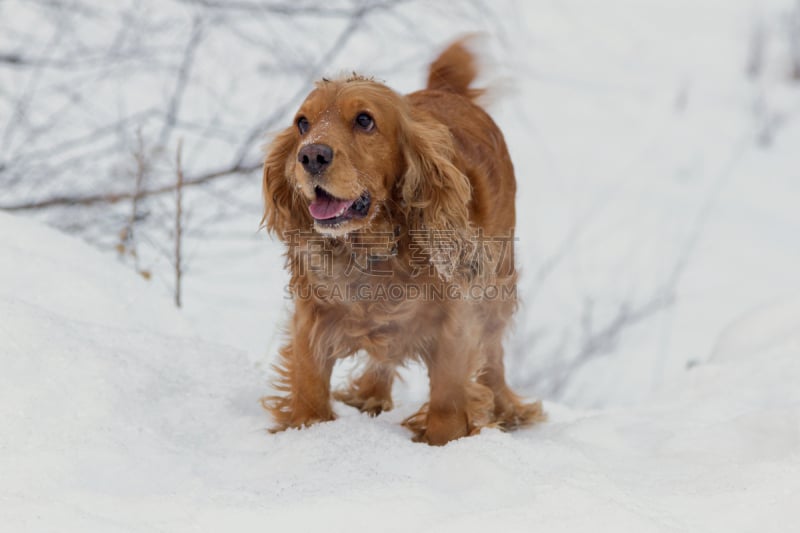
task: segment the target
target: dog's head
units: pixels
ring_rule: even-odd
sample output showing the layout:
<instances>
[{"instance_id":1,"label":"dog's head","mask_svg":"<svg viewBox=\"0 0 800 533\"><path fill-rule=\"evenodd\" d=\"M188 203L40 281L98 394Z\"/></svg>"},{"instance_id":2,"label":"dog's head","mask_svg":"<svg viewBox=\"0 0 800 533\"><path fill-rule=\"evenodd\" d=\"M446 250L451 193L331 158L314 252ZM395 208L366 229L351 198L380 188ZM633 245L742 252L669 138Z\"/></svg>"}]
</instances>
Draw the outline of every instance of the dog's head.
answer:
<instances>
[{"instance_id":1,"label":"dog's head","mask_svg":"<svg viewBox=\"0 0 800 533\"><path fill-rule=\"evenodd\" d=\"M268 230L282 237L287 230L310 229L328 236L339 236L368 229L401 226L408 231L446 232L455 239L463 237L469 226L468 210L471 194L470 184L466 176L454 165L455 151L453 139L447 127L427 114L412 107L407 99L380 83L357 76L343 80L319 82L300 107L291 126L279 134L268 148L263 177L265 208L264 222Z\"/></svg>"}]
</instances>

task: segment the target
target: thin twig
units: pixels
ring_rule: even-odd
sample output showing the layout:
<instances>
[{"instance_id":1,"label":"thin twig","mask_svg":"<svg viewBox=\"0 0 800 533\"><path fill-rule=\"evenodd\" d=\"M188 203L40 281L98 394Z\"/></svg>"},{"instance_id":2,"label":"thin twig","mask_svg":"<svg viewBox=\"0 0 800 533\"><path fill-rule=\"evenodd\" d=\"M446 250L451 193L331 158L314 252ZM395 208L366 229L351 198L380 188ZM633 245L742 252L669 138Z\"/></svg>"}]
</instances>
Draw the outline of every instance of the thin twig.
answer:
<instances>
[{"instance_id":1,"label":"thin twig","mask_svg":"<svg viewBox=\"0 0 800 533\"><path fill-rule=\"evenodd\" d=\"M120 233L120 241L118 245L118 252L122 255L129 255L133 257L135 270L140 273L139 259L138 255L135 231L135 227L139 219L140 205L146 177L149 173L149 164L144 141L140 129L137 133L137 147L133 154L135 164L134 175L134 195L131 201L131 210L125 226Z\"/></svg>"},{"instance_id":2,"label":"thin twig","mask_svg":"<svg viewBox=\"0 0 800 533\"><path fill-rule=\"evenodd\" d=\"M175 125L182 101L185 90L187 86L192 66L194 62L196 50L200 43L203 32L201 21L199 17L194 17L192 24L192 29L191 36L185 48L182 61L178 72L174 90L169 102L164 122L159 137L159 144L166 148L171 132Z\"/></svg>"},{"instance_id":3,"label":"thin twig","mask_svg":"<svg viewBox=\"0 0 800 533\"><path fill-rule=\"evenodd\" d=\"M237 11L259 13L269 13L287 16L303 16L349 18L354 16L364 10L374 10L392 8L401 2L395 0L375 1L364 6L349 8L326 7L324 2L310 5L293 5L289 3L267 2L253 2L229 0L220 1L210 0L179 0L180 2L211 9L227 11L232 10Z\"/></svg>"},{"instance_id":4,"label":"thin twig","mask_svg":"<svg viewBox=\"0 0 800 533\"><path fill-rule=\"evenodd\" d=\"M175 284L174 293L175 303L178 308L182 307L181 294L183 268L182 249L183 226L182 222L183 212L183 192L184 178L181 159L182 151L182 138L178 142L176 157L176 174L177 178L175 187L176 195L175 225L174 246L174 262Z\"/></svg>"}]
</instances>

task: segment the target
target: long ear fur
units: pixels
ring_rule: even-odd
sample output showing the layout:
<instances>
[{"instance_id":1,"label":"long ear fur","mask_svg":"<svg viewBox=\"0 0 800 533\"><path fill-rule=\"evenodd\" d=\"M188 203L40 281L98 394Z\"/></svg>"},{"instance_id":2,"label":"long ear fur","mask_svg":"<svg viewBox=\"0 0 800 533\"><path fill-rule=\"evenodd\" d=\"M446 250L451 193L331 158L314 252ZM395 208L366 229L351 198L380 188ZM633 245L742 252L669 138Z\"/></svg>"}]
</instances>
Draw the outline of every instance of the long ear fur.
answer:
<instances>
[{"instance_id":1,"label":"long ear fur","mask_svg":"<svg viewBox=\"0 0 800 533\"><path fill-rule=\"evenodd\" d=\"M302 197L296 190L290 180L288 173L289 163L294 156L296 142L294 130L290 128L277 135L267 149L267 154L263 169L263 192L265 207L262 223L270 233L276 235L283 240L287 240L286 232L293 230L302 230L310 227L312 223Z\"/></svg>"},{"instance_id":2,"label":"long ear fur","mask_svg":"<svg viewBox=\"0 0 800 533\"><path fill-rule=\"evenodd\" d=\"M404 144L404 152L406 171L400 184L407 225L411 239L416 248L424 251L442 279L451 280L458 277L465 267L465 258L470 255L472 246L469 207L472 192L469 180L454 164L455 149L452 137L447 127L429 116L412 110L406 120L401 120L401 133Z\"/></svg>"}]
</instances>

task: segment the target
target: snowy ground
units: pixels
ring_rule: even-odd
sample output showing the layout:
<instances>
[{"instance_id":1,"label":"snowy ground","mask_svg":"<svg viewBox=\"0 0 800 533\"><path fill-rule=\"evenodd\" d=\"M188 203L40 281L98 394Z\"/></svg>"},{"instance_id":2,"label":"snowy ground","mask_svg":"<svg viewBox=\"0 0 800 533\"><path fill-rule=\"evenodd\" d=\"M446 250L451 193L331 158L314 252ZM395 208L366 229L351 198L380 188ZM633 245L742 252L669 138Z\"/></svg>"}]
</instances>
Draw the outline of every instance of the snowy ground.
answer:
<instances>
[{"instance_id":1,"label":"snowy ground","mask_svg":"<svg viewBox=\"0 0 800 533\"><path fill-rule=\"evenodd\" d=\"M797 328L800 302L763 310L742 323L721 343L712 363L697 367L638 407L585 412L546 402L552 420L538 427L506 435L493 429L438 449L414 443L398 422L424 399L407 387L400 389L397 410L372 419L338 404L339 421L270 437L264 430L267 420L256 400L264 390L264 372L237 349L200 340L167 300L160 300L152 286L87 245L26 220L0 215L0 365L0 504L4 531L364 531L788 531L797 523L800 492L800 335Z\"/></svg>"},{"instance_id":2,"label":"snowy ground","mask_svg":"<svg viewBox=\"0 0 800 533\"><path fill-rule=\"evenodd\" d=\"M221 192L237 200L238 212L189 241L183 312L171 307L169 266L153 259L154 280L146 283L113 256L30 220L0 214L0 529L4 531L534 531L791 531L800 520L800 159L800 84L789 82L781 18L792 0L663 0L489 2L506 29L484 39L488 81L496 88L490 110L506 134L518 174L519 256L524 304L509 342L509 379L529 396L543 396L550 422L512 435L492 431L436 449L412 443L399 421L425 401L425 375L412 366L396 392L397 410L370 420L339 404L337 422L272 436L263 431L271 422L259 406L287 312L280 245L257 233L260 179L216 185L194 198L195 206ZM423 14L413 2L403 9L415 32L414 43L384 43L377 27L352 44L330 67L331 74L353 68L377 74L401 92L419 88L429 52L456 35L488 27ZM750 37L757 23L770 30L759 76L746 77ZM265 111L245 98L230 103L231 114ZM617 332L612 327L622 310L640 317ZM398 69L382 72L384 54ZM206 157L228 157L208 149Z\"/></svg>"}]
</instances>

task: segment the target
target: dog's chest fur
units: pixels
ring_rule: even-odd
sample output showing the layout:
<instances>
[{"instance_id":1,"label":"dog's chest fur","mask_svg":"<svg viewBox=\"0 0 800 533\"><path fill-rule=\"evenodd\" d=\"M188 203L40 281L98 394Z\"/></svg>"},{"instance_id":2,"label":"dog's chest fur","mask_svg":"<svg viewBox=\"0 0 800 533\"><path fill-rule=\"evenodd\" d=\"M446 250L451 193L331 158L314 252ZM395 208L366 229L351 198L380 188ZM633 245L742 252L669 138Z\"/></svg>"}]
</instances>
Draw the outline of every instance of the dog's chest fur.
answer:
<instances>
[{"instance_id":1,"label":"dog's chest fur","mask_svg":"<svg viewBox=\"0 0 800 533\"><path fill-rule=\"evenodd\" d=\"M376 241L366 245L364 240L357 243L337 241L325 247L322 243L311 242L297 249L289 259L294 278L298 284L293 287L293 297L311 304L324 327L319 329L321 335L337 336L329 344L347 344L349 351L366 350L375 358L398 362L423 352L434 337L442 319L442 308L437 302L446 294L446 284L436 277L433 269L427 263L420 264L412 258L407 247L392 239L381 243ZM350 354L331 354L341 358Z\"/></svg>"}]
</instances>

